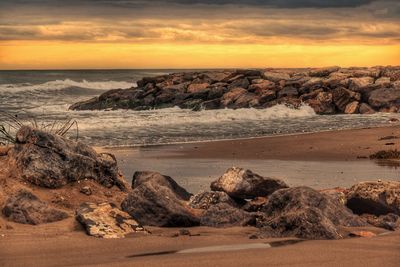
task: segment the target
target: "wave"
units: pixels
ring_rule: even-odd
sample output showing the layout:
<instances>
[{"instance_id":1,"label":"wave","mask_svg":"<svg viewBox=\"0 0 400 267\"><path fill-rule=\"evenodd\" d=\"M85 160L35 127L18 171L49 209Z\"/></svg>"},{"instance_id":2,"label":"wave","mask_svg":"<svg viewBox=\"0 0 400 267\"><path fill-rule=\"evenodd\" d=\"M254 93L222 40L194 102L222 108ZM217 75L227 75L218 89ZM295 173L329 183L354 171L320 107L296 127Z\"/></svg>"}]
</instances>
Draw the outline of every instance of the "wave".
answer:
<instances>
[{"instance_id":1,"label":"wave","mask_svg":"<svg viewBox=\"0 0 400 267\"><path fill-rule=\"evenodd\" d=\"M63 80L56 80L47 82L40 84L21 83L17 84L0 84L0 92L5 92L9 93L29 91L50 91L67 89L73 87L87 89L101 90L120 89L127 89L136 85L130 82L120 81L90 81L84 80L80 81L76 81L69 79Z\"/></svg>"}]
</instances>

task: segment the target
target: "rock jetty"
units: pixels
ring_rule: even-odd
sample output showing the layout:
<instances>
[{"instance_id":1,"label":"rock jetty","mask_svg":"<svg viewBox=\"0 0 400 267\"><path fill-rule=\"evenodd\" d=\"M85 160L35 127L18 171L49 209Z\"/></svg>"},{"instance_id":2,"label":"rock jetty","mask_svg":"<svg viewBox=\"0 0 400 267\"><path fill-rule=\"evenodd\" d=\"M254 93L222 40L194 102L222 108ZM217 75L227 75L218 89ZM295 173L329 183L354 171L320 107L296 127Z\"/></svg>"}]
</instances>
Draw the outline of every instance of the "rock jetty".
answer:
<instances>
[{"instance_id":1,"label":"rock jetty","mask_svg":"<svg viewBox=\"0 0 400 267\"><path fill-rule=\"evenodd\" d=\"M113 89L89 100L73 104L69 109L74 110L91 110L124 109L140 110L176 107L195 110L210 109L266 108L279 104L285 104L293 107L297 107L304 103L313 108L317 114L352 114L356 113L369 114L376 112L400 112L400 67L378 67L367 68L350 68L330 67L314 69L276 69L226 70L176 73L154 77L147 77L137 81L137 86L129 89Z\"/></svg>"}]
</instances>

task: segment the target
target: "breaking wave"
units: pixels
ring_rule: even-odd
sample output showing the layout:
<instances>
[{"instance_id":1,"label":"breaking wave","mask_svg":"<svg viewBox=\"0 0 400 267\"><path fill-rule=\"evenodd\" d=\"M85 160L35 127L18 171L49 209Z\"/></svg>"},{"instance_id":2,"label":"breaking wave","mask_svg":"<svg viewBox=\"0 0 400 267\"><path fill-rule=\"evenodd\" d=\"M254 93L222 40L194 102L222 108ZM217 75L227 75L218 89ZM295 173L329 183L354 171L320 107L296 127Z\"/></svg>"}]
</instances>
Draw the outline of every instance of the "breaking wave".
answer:
<instances>
[{"instance_id":1,"label":"breaking wave","mask_svg":"<svg viewBox=\"0 0 400 267\"><path fill-rule=\"evenodd\" d=\"M99 90L122 89L130 88L136 84L124 81L90 81L84 80L80 81L76 81L69 79L65 79L63 80L58 80L50 81L40 84L21 83L17 84L0 84L0 92L5 92L9 93L29 91L48 91L68 89L73 87L78 88Z\"/></svg>"}]
</instances>

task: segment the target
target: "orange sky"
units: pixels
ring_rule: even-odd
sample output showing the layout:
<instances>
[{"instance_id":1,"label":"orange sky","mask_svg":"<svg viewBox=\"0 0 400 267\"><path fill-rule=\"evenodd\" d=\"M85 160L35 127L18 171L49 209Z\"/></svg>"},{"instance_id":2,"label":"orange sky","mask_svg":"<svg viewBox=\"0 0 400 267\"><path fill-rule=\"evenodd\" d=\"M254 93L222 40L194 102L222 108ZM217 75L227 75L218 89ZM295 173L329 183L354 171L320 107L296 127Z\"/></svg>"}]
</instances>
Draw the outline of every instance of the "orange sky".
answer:
<instances>
[{"instance_id":1,"label":"orange sky","mask_svg":"<svg viewBox=\"0 0 400 267\"><path fill-rule=\"evenodd\" d=\"M360 0L338 1L331 5L326 6L326 1L311 1L317 5L309 7L310 1L288 0L284 6L273 0L269 1L218 1L224 4L213 5L210 1L160 0L158 5L146 5L144 1L129 0L109 2L103 1L99 4L94 0L72 1L46 0L25 1L15 0L4 0L0 6L0 69L71 69L94 68L215 68L248 67L303 67L337 65L346 66L400 65L400 18L396 10L400 10L400 2L387 0L378 1Z\"/></svg>"}]
</instances>

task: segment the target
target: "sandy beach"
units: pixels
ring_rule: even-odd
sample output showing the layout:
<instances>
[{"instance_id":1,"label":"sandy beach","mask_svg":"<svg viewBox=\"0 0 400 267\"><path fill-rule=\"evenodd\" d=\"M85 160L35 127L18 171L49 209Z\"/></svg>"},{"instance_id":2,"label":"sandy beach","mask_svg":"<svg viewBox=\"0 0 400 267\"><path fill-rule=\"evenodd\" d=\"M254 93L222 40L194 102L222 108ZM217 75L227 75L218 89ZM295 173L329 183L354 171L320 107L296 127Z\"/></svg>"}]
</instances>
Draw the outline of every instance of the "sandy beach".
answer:
<instances>
[{"instance_id":1,"label":"sandy beach","mask_svg":"<svg viewBox=\"0 0 400 267\"><path fill-rule=\"evenodd\" d=\"M216 229L205 227L190 228L191 236L175 236L179 229L150 227L151 234L132 234L124 239L106 240L87 236L80 225L72 218L59 222L35 226L28 226L9 222L0 218L0 266L21 266L29 263L29 266L186 266L227 266L294 266L397 266L400 259L400 232L391 232L373 227L365 229L379 235L369 238L354 238L330 241L308 241L271 248L252 248L235 251L191 253L174 253L180 250L225 245L245 245L249 243L262 244L279 241L283 239L249 239L249 236L255 233L257 229L251 227L239 228ZM165 158L176 160L183 158L220 159L229 158L250 159L276 159L288 161L302 160L319 161L332 161L341 162L363 160L359 157L365 157L379 150L390 148L394 149L399 147L395 138L399 133L398 126L377 128L328 132L290 136L259 138L255 139L201 143L169 146L136 148L130 150L142 156L142 161L148 161ZM110 149L118 157L129 163L129 158L123 157L125 149ZM388 136L392 136L390 140L379 140ZM35 192L44 197L36 187ZM388 141L396 144L387 146Z\"/></svg>"}]
</instances>

